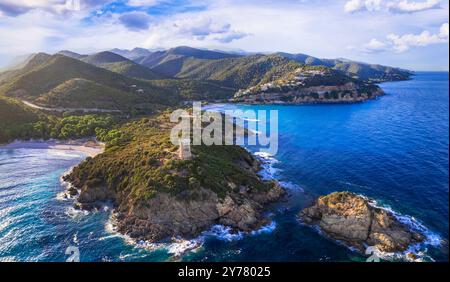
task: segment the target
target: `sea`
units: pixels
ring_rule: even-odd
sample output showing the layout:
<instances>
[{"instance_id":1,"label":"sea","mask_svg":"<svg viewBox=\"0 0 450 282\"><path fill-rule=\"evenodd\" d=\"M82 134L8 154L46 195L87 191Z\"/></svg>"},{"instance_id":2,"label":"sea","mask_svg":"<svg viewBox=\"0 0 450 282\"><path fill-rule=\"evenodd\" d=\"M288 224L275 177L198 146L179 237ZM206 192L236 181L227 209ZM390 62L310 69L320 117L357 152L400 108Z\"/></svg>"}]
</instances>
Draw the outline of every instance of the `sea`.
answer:
<instances>
[{"instance_id":1,"label":"sea","mask_svg":"<svg viewBox=\"0 0 450 282\"><path fill-rule=\"evenodd\" d=\"M403 253L377 253L381 260L394 261L449 261L449 76L448 72L417 72L411 80L379 84L387 94L374 100L353 104L265 105L215 104L206 106L209 111L244 110L278 110L278 150L276 154L261 153L256 145L247 147L264 162L262 176L267 179L277 179L288 192L284 199L269 206L264 214L271 223L250 233L235 232L225 226L216 225L196 238L184 239L178 238L171 242L152 243L133 240L116 232L110 205L96 212L76 211L73 207L73 200L61 197L66 185L60 177L87 157L81 152L27 147L25 141L23 148L0 147L0 261L64 261L76 259L83 261L310 261L318 262L337 261L366 261L371 254L361 253L327 237L317 228L305 225L298 219L298 211L312 203L316 197L336 191L350 191L370 198L374 204L391 212L404 223L426 235L426 240ZM405 254L414 253L414 258Z\"/></svg>"}]
</instances>

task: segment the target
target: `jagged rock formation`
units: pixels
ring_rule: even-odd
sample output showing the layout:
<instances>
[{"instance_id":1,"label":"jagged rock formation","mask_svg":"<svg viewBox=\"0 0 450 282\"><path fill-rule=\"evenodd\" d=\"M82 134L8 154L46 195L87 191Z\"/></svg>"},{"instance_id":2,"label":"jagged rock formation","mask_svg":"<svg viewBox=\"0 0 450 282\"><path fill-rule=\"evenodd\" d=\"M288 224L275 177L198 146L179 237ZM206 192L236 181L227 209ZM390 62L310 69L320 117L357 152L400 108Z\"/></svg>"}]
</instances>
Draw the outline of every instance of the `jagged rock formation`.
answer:
<instances>
[{"instance_id":1,"label":"jagged rock formation","mask_svg":"<svg viewBox=\"0 0 450 282\"><path fill-rule=\"evenodd\" d=\"M330 237L334 239L342 241L348 245L364 250L368 246L374 246L381 251L390 252L404 251L412 244L420 242L424 240L424 236L412 230L400 222L389 211L372 206L367 199L355 194L348 192L336 192L325 196L319 197L313 206L304 209L300 212L299 217L304 223L318 225L322 231Z\"/></svg>"}]
</instances>

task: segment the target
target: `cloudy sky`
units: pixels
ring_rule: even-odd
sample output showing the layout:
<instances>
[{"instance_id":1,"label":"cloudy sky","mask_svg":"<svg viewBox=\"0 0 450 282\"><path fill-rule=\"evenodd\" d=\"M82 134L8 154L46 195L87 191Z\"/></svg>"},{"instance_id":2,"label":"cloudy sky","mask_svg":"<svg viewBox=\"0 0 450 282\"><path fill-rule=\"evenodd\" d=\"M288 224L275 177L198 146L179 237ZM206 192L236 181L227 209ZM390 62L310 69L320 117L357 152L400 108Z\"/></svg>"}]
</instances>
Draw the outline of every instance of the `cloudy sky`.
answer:
<instances>
[{"instance_id":1,"label":"cloudy sky","mask_svg":"<svg viewBox=\"0 0 450 282\"><path fill-rule=\"evenodd\" d=\"M448 70L449 32L449 0L244 0L115 0L0 0L0 65L5 64L14 57L40 51L52 53L64 49L85 53L108 49L141 47L153 49L185 45L202 48L259 52L281 51L295 53L304 53L323 58L345 58L402 67L414 70Z\"/></svg>"}]
</instances>

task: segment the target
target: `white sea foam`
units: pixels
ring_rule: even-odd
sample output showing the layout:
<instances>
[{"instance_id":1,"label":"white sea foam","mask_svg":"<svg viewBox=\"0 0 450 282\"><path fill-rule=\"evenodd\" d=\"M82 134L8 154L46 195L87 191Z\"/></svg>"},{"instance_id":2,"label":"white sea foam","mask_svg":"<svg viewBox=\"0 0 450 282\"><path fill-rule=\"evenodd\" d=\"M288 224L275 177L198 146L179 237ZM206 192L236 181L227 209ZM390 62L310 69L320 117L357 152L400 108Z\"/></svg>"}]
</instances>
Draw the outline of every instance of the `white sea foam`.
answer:
<instances>
[{"instance_id":1,"label":"white sea foam","mask_svg":"<svg viewBox=\"0 0 450 282\"><path fill-rule=\"evenodd\" d=\"M302 188L297 184L291 182L285 181L280 181L279 184L283 187L289 190L296 191L304 192L303 188Z\"/></svg>"},{"instance_id":2,"label":"white sea foam","mask_svg":"<svg viewBox=\"0 0 450 282\"><path fill-rule=\"evenodd\" d=\"M262 165L262 169L259 173L263 180L273 180L275 179L277 174L279 173L280 169L274 167L275 164L279 163L279 161L267 152L257 152L253 154L261 161Z\"/></svg>"},{"instance_id":3,"label":"white sea foam","mask_svg":"<svg viewBox=\"0 0 450 282\"><path fill-rule=\"evenodd\" d=\"M202 233L201 237L211 236L223 241L233 241L242 239L244 237L245 233L240 231L236 232L233 232L233 231L230 227L222 225L215 225L211 227L211 229Z\"/></svg>"},{"instance_id":4,"label":"white sea foam","mask_svg":"<svg viewBox=\"0 0 450 282\"><path fill-rule=\"evenodd\" d=\"M425 236L425 240L423 242L412 245L404 252L393 253L379 252L376 254L385 259L393 260L424 261L434 261L427 253L427 247L430 246L437 247L441 246L443 242L442 237L438 234L430 230L423 224L418 220L411 216L401 214L395 211L389 206L385 204L381 204L374 200L361 195L363 197L369 201L370 205L385 210L390 213L399 221L404 224L412 230L417 232ZM415 258L411 258L406 255L410 253L414 254Z\"/></svg>"},{"instance_id":5,"label":"white sea foam","mask_svg":"<svg viewBox=\"0 0 450 282\"><path fill-rule=\"evenodd\" d=\"M208 230L203 232L197 237L192 239L172 238L170 242L158 242L156 243L143 240L136 240L127 235L122 234L117 231L116 223L117 222L113 213L105 225L105 230L112 235L100 238L99 240L105 240L109 238L120 237L127 243L134 246L152 251L164 249L175 258L179 257L188 252L195 252L201 249L204 243L207 238L214 238L220 240L229 242L242 239L246 236L256 236L262 234L273 232L276 227L276 223L273 221L257 230L252 231L248 233L240 231L235 231L230 227L222 225L214 225Z\"/></svg>"},{"instance_id":6,"label":"white sea foam","mask_svg":"<svg viewBox=\"0 0 450 282\"><path fill-rule=\"evenodd\" d=\"M252 235L267 234L272 232L276 229L276 225L277 226L275 221L271 221L268 225L263 226L259 229L252 231L251 234Z\"/></svg>"},{"instance_id":7,"label":"white sea foam","mask_svg":"<svg viewBox=\"0 0 450 282\"><path fill-rule=\"evenodd\" d=\"M72 206L70 206L66 208L66 212L65 212L70 218L75 219L89 215L90 213L89 211L80 209L76 209Z\"/></svg>"}]
</instances>

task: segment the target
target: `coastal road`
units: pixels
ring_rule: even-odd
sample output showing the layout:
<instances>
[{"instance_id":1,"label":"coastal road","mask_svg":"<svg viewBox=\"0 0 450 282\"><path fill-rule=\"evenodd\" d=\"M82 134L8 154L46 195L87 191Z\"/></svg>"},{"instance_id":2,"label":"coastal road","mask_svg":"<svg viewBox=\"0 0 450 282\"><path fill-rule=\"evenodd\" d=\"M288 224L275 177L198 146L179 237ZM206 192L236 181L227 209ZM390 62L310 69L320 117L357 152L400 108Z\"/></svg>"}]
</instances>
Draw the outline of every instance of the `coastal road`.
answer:
<instances>
[{"instance_id":1,"label":"coastal road","mask_svg":"<svg viewBox=\"0 0 450 282\"><path fill-rule=\"evenodd\" d=\"M52 108L39 106L24 100L21 100L24 104L32 108L42 110L60 112L73 112L78 111L87 112L91 112L110 113L121 113L121 111L119 110L106 109L92 108Z\"/></svg>"}]
</instances>

